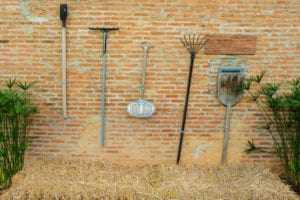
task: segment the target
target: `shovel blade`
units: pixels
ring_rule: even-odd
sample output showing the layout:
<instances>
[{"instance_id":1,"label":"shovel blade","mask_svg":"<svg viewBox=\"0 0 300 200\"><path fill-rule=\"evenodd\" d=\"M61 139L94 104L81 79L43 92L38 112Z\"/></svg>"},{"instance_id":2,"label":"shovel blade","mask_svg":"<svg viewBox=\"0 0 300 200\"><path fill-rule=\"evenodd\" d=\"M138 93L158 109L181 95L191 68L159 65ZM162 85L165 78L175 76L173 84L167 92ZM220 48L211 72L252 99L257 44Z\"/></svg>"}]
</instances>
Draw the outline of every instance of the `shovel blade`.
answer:
<instances>
[{"instance_id":1,"label":"shovel blade","mask_svg":"<svg viewBox=\"0 0 300 200\"><path fill-rule=\"evenodd\" d=\"M243 95L243 87L242 87L245 76L243 73L223 73L225 74L220 74L218 77L218 97L221 103L227 106L230 105L232 106L240 102L241 99Z\"/></svg>"}]
</instances>

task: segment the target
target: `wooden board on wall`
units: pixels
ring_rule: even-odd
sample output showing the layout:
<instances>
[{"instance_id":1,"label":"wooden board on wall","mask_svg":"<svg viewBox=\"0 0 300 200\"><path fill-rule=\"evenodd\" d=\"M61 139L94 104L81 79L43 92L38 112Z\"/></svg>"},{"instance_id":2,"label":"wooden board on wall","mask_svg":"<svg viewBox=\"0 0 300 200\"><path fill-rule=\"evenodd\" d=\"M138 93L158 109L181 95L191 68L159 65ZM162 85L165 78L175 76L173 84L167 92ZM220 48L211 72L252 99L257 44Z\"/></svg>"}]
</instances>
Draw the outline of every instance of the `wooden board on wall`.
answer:
<instances>
[{"instance_id":1,"label":"wooden board on wall","mask_svg":"<svg viewBox=\"0 0 300 200\"><path fill-rule=\"evenodd\" d=\"M225 55L251 55L255 54L256 50L256 46L257 36L250 35L230 34L208 34L210 35L206 35L206 41L204 53L206 54Z\"/></svg>"}]
</instances>

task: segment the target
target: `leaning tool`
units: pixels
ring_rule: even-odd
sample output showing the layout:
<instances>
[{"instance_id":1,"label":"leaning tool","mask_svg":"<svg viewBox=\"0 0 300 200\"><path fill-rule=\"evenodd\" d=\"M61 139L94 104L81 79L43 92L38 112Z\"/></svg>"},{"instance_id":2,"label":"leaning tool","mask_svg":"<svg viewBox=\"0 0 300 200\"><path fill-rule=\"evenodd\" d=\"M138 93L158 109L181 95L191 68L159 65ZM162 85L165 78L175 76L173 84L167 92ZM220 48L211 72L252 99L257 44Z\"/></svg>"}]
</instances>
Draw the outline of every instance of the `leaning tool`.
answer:
<instances>
[{"instance_id":1,"label":"leaning tool","mask_svg":"<svg viewBox=\"0 0 300 200\"><path fill-rule=\"evenodd\" d=\"M220 67L218 71L218 87L217 89L218 93L218 97L221 103L226 106L225 124L224 129L224 135L222 153L222 164L226 164L227 150L227 146L229 138L230 121L231 107L235 105L240 102L243 95L243 87L242 87L245 76L243 72L243 68L239 67Z\"/></svg>"},{"instance_id":2,"label":"leaning tool","mask_svg":"<svg viewBox=\"0 0 300 200\"><path fill-rule=\"evenodd\" d=\"M178 150L177 159L177 164L179 164L181 156L181 152L182 148L184 133L185 129L185 125L187 113L188 104L189 98L190 88L192 77L192 76L194 61L196 54L198 53L205 43L205 36L201 37L200 35L196 36L194 33L194 35L190 35L186 36L185 35L183 39L180 40L186 49L190 54L191 58L190 61L190 65L188 81L187 89L186 93L184 109L182 122L182 126L180 132L180 138Z\"/></svg>"}]
</instances>

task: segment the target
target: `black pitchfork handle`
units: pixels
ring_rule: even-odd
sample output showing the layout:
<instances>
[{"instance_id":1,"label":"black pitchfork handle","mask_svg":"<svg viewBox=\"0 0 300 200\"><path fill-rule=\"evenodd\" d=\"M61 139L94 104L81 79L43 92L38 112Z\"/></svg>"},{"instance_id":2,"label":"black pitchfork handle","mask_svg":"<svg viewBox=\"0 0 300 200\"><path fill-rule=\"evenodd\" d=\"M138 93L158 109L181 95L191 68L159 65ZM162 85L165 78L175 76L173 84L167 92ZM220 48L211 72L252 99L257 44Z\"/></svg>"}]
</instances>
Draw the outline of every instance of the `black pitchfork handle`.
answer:
<instances>
[{"instance_id":1,"label":"black pitchfork handle","mask_svg":"<svg viewBox=\"0 0 300 200\"><path fill-rule=\"evenodd\" d=\"M182 125L180 133L180 139L176 163L179 164L181 156L182 146L184 134L185 129L185 125L187 113L189 97L191 81L192 77L193 67L194 63L195 53L191 53L190 69L189 74L187 89L185 100L185 105L183 114Z\"/></svg>"}]
</instances>

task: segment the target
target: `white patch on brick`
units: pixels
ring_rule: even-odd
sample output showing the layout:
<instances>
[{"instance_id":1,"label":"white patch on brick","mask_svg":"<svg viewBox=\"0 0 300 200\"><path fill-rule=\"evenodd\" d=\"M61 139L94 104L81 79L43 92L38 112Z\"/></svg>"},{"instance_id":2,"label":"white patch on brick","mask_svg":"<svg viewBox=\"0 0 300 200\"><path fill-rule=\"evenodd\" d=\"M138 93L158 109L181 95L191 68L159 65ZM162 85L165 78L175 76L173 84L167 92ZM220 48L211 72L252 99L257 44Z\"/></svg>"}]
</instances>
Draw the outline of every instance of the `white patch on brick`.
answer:
<instances>
[{"instance_id":1,"label":"white patch on brick","mask_svg":"<svg viewBox=\"0 0 300 200\"><path fill-rule=\"evenodd\" d=\"M194 157L195 159L199 158L200 155L203 151L204 153L205 148L209 146L208 144L202 144L200 145L199 145L195 148L194 153Z\"/></svg>"},{"instance_id":2,"label":"white patch on brick","mask_svg":"<svg viewBox=\"0 0 300 200\"><path fill-rule=\"evenodd\" d=\"M26 1L25 0L21 0L23 1L20 1L20 8L21 14L25 17L27 21L34 22L42 22L49 21L48 17L36 16L32 16L31 11L31 9L26 5Z\"/></svg>"}]
</instances>

